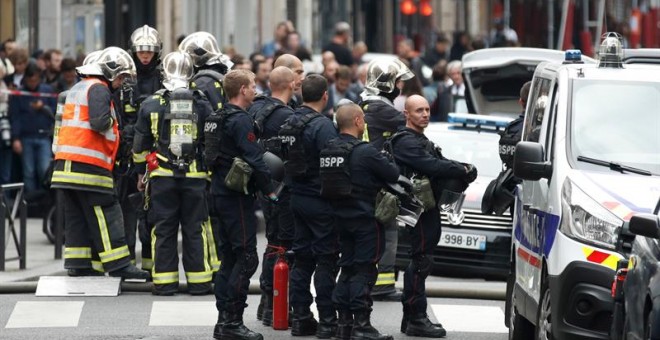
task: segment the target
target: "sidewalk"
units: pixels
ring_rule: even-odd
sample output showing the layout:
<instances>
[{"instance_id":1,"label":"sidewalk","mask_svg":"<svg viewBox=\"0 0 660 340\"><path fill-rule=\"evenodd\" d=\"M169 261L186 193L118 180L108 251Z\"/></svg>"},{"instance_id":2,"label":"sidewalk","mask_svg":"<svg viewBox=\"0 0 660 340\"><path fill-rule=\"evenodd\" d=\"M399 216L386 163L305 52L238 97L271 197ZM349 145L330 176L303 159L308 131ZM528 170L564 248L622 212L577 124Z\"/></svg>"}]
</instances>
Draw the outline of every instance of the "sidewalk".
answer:
<instances>
[{"instance_id":1,"label":"sidewalk","mask_svg":"<svg viewBox=\"0 0 660 340\"><path fill-rule=\"evenodd\" d=\"M34 218L27 218L27 233L26 238L27 242L26 249L26 269L23 270L19 269L19 260L7 261L5 264L5 271L0 271L0 285L5 282L28 281L37 281L40 275L64 275L63 260L54 258L54 245L49 242L42 230L42 219ZM8 243L5 253L6 258L17 257L18 253L10 234L7 239ZM16 231L18 234L18 225Z\"/></svg>"}]
</instances>

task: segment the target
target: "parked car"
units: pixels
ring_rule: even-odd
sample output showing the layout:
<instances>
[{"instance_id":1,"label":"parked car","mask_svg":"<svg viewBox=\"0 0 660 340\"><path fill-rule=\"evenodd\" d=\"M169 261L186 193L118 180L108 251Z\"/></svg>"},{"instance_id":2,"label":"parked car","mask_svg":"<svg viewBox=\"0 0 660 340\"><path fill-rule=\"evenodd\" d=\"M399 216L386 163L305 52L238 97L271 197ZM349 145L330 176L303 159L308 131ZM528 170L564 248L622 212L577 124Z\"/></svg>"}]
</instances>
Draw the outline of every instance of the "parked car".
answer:
<instances>
[{"instance_id":1,"label":"parked car","mask_svg":"<svg viewBox=\"0 0 660 340\"><path fill-rule=\"evenodd\" d=\"M434 274L467 277L480 277L492 279L505 279L509 269L512 218L509 212L502 216L482 214L480 208L483 195L487 185L501 172L501 161L497 152L499 137L498 132L509 123L511 119L502 117L492 117L469 114L450 114L450 123L431 123L425 131L425 136L442 148L444 157L473 164L478 168L478 177L467 189L463 207L464 218L458 221L450 220L446 213L442 213L442 234L441 239L432 256ZM397 255L397 268L405 268L410 260L410 244L408 232L405 228L400 228Z\"/></svg>"}]
</instances>

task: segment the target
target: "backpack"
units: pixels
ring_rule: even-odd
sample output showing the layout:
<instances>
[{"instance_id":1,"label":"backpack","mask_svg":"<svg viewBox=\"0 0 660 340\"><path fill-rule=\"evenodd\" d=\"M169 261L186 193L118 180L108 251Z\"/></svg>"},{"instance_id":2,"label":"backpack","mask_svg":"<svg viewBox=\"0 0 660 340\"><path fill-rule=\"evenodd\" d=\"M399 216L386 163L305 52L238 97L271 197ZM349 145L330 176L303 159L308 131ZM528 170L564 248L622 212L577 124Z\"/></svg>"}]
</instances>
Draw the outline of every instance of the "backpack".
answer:
<instances>
[{"instance_id":1,"label":"backpack","mask_svg":"<svg viewBox=\"0 0 660 340\"><path fill-rule=\"evenodd\" d=\"M288 121L283 125L279 132L282 145L282 153L285 160L285 172L293 177L306 175L308 168L307 160L303 140L303 133L305 128L313 119L321 117L323 116L315 112L311 112L304 115L298 120L294 122Z\"/></svg>"},{"instance_id":2,"label":"backpack","mask_svg":"<svg viewBox=\"0 0 660 340\"><path fill-rule=\"evenodd\" d=\"M320 152L320 163L321 197L328 199L334 199L351 198L353 195L353 186L351 181L350 166L350 157L355 147L366 142L359 140L353 140L345 142L337 138L329 141L325 149Z\"/></svg>"}]
</instances>

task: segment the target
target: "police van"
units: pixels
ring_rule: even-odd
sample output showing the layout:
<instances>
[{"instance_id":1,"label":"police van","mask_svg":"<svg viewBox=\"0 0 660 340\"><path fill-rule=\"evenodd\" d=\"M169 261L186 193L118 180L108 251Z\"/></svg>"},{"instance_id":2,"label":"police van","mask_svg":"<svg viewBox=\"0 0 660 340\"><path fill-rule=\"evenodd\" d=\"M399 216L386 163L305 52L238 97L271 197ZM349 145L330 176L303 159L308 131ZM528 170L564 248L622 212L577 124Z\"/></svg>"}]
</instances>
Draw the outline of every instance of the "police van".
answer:
<instances>
[{"instance_id":1,"label":"police van","mask_svg":"<svg viewBox=\"0 0 660 340\"><path fill-rule=\"evenodd\" d=\"M583 62L579 51L567 51L564 63L542 63L536 68L527 104L522 141L515 147L514 174L523 180L516 193L512 242L511 273L507 282L506 324L509 328L509 339L608 339L612 308L611 285L617 262L625 253L620 235L626 231L627 222L634 212L652 212L660 192L660 66L637 64L631 65L623 64L620 37L607 33L599 49L599 63Z\"/></svg>"}]
</instances>

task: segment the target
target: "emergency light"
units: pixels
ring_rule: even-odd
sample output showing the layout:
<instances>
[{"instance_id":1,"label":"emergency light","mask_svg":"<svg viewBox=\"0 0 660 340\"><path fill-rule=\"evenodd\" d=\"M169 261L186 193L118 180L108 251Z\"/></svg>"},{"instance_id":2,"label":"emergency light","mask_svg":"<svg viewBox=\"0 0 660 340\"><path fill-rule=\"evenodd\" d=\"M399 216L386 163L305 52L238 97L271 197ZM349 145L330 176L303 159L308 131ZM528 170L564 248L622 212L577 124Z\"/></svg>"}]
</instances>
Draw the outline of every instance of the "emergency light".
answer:
<instances>
[{"instance_id":1,"label":"emergency light","mask_svg":"<svg viewBox=\"0 0 660 340\"><path fill-rule=\"evenodd\" d=\"M458 123L463 125L464 127L470 125L482 127L486 126L498 128L503 128L507 126L514 118L495 116L487 115L483 115L464 113L450 113L448 116L448 122L453 123Z\"/></svg>"},{"instance_id":2,"label":"emergency light","mask_svg":"<svg viewBox=\"0 0 660 340\"><path fill-rule=\"evenodd\" d=\"M566 63L570 63L581 62L582 60L582 54L580 50L574 49L570 49L572 50L566 50L565 53L565 57L564 62Z\"/></svg>"}]
</instances>

